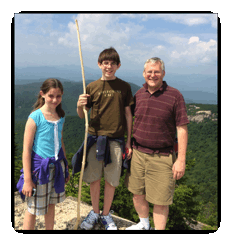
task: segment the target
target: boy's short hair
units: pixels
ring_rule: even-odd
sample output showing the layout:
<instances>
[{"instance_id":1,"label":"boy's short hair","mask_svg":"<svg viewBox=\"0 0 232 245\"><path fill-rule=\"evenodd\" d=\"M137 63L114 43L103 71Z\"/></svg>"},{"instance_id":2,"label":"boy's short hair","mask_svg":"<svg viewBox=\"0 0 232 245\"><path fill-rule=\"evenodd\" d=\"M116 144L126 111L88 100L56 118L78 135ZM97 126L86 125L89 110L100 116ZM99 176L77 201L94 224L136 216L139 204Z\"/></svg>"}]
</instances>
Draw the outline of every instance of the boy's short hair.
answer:
<instances>
[{"instance_id":1,"label":"boy's short hair","mask_svg":"<svg viewBox=\"0 0 232 245\"><path fill-rule=\"evenodd\" d=\"M116 62L118 66L120 63L120 59L119 55L116 50L112 47L109 48L104 50L100 53L98 60L98 64L99 63L101 64L104 60L108 60Z\"/></svg>"}]
</instances>

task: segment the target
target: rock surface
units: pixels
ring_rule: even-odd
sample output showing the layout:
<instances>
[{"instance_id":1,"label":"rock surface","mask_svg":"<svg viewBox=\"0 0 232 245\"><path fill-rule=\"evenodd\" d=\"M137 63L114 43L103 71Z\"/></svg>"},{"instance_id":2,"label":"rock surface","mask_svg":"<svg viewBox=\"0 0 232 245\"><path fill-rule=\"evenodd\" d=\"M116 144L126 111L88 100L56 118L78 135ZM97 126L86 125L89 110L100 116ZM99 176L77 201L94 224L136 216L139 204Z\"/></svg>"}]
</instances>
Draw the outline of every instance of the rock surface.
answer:
<instances>
[{"instance_id":1,"label":"rock surface","mask_svg":"<svg viewBox=\"0 0 232 245\"><path fill-rule=\"evenodd\" d=\"M214 113L212 114L211 110L201 110L201 111L199 110L194 113L195 115L188 115L189 122L190 121L196 122L198 123L203 122L205 118L211 119L213 121L217 121L217 115ZM189 105L189 107L188 112L189 110L191 114L192 114L194 109L199 109L201 108L194 105Z\"/></svg>"},{"instance_id":2,"label":"rock surface","mask_svg":"<svg viewBox=\"0 0 232 245\"><path fill-rule=\"evenodd\" d=\"M57 204L55 210L55 221L54 230L73 230L76 223L77 217L77 199L73 197L67 197L64 202ZM14 230L23 230L23 224L24 216L26 209L26 202L22 202L22 201L18 192L15 192L15 213ZM125 219L119 217L114 215L112 216L119 230L124 230L135 223ZM92 209L92 206L86 204L81 202L81 206L80 208L81 214L81 218L80 223ZM45 230L44 216L37 216L36 221L35 230ZM99 223L98 222L92 230L105 230L104 226ZM78 230L82 230L79 227Z\"/></svg>"},{"instance_id":3,"label":"rock surface","mask_svg":"<svg viewBox=\"0 0 232 245\"><path fill-rule=\"evenodd\" d=\"M76 223L77 217L77 198L71 197L70 196L65 199L65 201L56 205L55 212L55 219L54 230L73 230ZM15 192L15 198L14 229L17 230L23 230L23 225L24 215L27 207L26 202L22 202L22 201L18 192ZM126 219L116 216L112 214L113 219L115 223L119 230L124 230L128 227L135 224L135 223ZM92 206L85 203L81 202L81 206L80 209L81 213L80 224L83 220L92 209ZM35 230L45 230L44 216L36 216ZM195 225L189 225L194 230L202 230L202 228L205 224L199 222ZM100 223L97 223L93 229L94 230L105 230L104 226ZM81 230L78 226L77 230Z\"/></svg>"}]
</instances>

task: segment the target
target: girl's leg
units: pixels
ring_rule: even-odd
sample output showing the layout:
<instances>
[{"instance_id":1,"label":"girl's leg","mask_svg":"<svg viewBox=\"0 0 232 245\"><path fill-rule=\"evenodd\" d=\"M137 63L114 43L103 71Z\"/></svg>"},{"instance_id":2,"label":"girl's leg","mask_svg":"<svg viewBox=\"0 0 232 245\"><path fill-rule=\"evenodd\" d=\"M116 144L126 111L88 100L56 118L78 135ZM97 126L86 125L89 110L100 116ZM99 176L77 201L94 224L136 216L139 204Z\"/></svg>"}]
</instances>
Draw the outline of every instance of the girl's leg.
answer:
<instances>
[{"instance_id":1,"label":"girl's leg","mask_svg":"<svg viewBox=\"0 0 232 245\"><path fill-rule=\"evenodd\" d=\"M30 213L27 211L26 210L25 214L23 226L23 230L34 230L35 224L36 219L35 219L36 217L37 216Z\"/></svg>"},{"instance_id":2,"label":"girl's leg","mask_svg":"<svg viewBox=\"0 0 232 245\"><path fill-rule=\"evenodd\" d=\"M46 213L44 217L45 217L45 224L46 230L53 230L54 226L55 210L55 204L49 204L48 208L48 212Z\"/></svg>"}]
</instances>

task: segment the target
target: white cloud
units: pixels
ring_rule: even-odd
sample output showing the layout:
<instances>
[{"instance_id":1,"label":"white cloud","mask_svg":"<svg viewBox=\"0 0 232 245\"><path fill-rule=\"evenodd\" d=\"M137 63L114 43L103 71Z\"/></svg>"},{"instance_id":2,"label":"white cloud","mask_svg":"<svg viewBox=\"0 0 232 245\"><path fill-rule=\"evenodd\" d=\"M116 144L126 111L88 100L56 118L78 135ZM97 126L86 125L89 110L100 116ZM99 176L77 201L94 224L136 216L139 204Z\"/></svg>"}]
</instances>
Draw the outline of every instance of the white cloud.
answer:
<instances>
[{"instance_id":1,"label":"white cloud","mask_svg":"<svg viewBox=\"0 0 232 245\"><path fill-rule=\"evenodd\" d=\"M158 45L157 48L158 50L162 50L166 48L165 47L161 45Z\"/></svg>"},{"instance_id":2,"label":"white cloud","mask_svg":"<svg viewBox=\"0 0 232 245\"><path fill-rule=\"evenodd\" d=\"M217 43L215 40L211 39L210 40L209 42L200 42L200 40L197 46L200 47L205 51L216 51Z\"/></svg>"},{"instance_id":3,"label":"white cloud","mask_svg":"<svg viewBox=\"0 0 232 245\"><path fill-rule=\"evenodd\" d=\"M199 42L199 37L194 36L190 38L188 44L194 43L195 42Z\"/></svg>"},{"instance_id":4,"label":"white cloud","mask_svg":"<svg viewBox=\"0 0 232 245\"><path fill-rule=\"evenodd\" d=\"M217 57L217 43L215 40L211 39L207 42L200 41L199 37L195 36L189 38L188 43L187 43L180 48L181 47L176 47L176 49L171 52L171 57L176 60L185 61L189 63L195 63L199 62L204 63L211 63L215 61Z\"/></svg>"},{"instance_id":5,"label":"white cloud","mask_svg":"<svg viewBox=\"0 0 232 245\"><path fill-rule=\"evenodd\" d=\"M149 18L158 19L158 18L163 19L167 21L173 22L190 26L206 24L212 24L210 25L214 28L217 28L217 14L211 13L207 14L159 14L147 15L143 17L142 16L142 20L147 21Z\"/></svg>"},{"instance_id":6,"label":"white cloud","mask_svg":"<svg viewBox=\"0 0 232 245\"><path fill-rule=\"evenodd\" d=\"M218 26L218 15L217 14L213 14L208 17L210 22L211 22L211 26L214 28L217 28Z\"/></svg>"},{"instance_id":7,"label":"white cloud","mask_svg":"<svg viewBox=\"0 0 232 245\"><path fill-rule=\"evenodd\" d=\"M52 21L53 15L51 14L16 14L15 16L16 30L20 29L26 31L27 33L29 29L31 31L29 32L35 34L37 33L42 34L46 34L50 33L52 26Z\"/></svg>"},{"instance_id":8,"label":"white cloud","mask_svg":"<svg viewBox=\"0 0 232 245\"><path fill-rule=\"evenodd\" d=\"M216 15L176 14L140 14L79 14L81 15L72 16L73 20L61 28L54 28L56 23L51 16L44 15L39 18L33 15L32 17L24 15L24 18L19 19L16 22L18 30L16 37L17 43L16 52L23 55L16 57L16 61L31 62L34 56L44 64L51 63L51 59L47 59L48 56L54 59L52 63L56 64L60 63L67 64L79 62L77 31L75 21L76 17L79 25L81 41L82 52L85 65L89 67L97 68L97 59L99 54L102 50L111 46L115 47L119 53L123 65L121 69L140 69L148 58L156 56L161 58L170 65L183 63L192 65L201 64L213 64L217 58L217 49L216 34L206 33L206 34L192 33L192 35L185 33L180 30L175 32L165 26L165 33L160 29L153 28L152 22L151 18L162 18L166 20L187 25L198 25L206 23L215 23ZM20 29L18 24L28 28L29 32L22 32L26 29ZM30 45L28 43L36 45L37 47ZM31 28L33 24L36 28Z\"/></svg>"},{"instance_id":9,"label":"white cloud","mask_svg":"<svg viewBox=\"0 0 232 245\"><path fill-rule=\"evenodd\" d=\"M99 54L103 49L108 48L112 46L119 52L121 59L133 62L141 62L141 58L136 55L143 53L140 46L137 45L138 40L132 46L130 42L134 42L139 35L144 26L133 23L129 20L134 18L130 15L128 22L120 22L120 18L124 18L126 16L113 14L114 15L104 14L81 14L77 16L77 17L80 34L82 51L83 56L88 57L82 59L87 59L91 62L96 61ZM75 47L78 51L78 46L77 31L75 22L70 22L68 25L68 32L62 34L58 39L58 43L63 46L72 48ZM138 46L138 49L135 49L135 46Z\"/></svg>"},{"instance_id":10,"label":"white cloud","mask_svg":"<svg viewBox=\"0 0 232 245\"><path fill-rule=\"evenodd\" d=\"M58 38L58 43L68 47L70 48L79 46L78 45L77 38L77 32L75 23L69 22L68 26L69 32L59 34L61 35L62 35L62 36Z\"/></svg>"},{"instance_id":11,"label":"white cloud","mask_svg":"<svg viewBox=\"0 0 232 245\"><path fill-rule=\"evenodd\" d=\"M81 45L83 43L83 49L90 44L96 47L101 47L117 46L119 47L123 45L127 44L131 37L135 35L141 31L143 27L130 22L126 24L124 23L119 23L119 19L123 16L121 15L97 14L81 14L77 16L77 17L80 34L81 40ZM69 32L64 34L63 36L59 38L59 43L66 45L73 46L77 46L77 34L76 25L73 21L68 24Z\"/></svg>"}]
</instances>

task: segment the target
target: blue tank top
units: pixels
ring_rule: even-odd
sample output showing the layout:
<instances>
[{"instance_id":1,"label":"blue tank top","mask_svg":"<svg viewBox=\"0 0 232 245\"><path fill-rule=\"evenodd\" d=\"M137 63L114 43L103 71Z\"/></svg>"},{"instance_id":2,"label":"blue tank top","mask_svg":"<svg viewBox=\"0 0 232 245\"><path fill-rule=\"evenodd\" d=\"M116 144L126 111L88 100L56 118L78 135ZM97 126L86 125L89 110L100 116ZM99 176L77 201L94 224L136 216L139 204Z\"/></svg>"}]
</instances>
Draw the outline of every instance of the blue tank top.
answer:
<instances>
[{"instance_id":1,"label":"blue tank top","mask_svg":"<svg viewBox=\"0 0 232 245\"><path fill-rule=\"evenodd\" d=\"M65 119L66 118L60 118L58 121L54 122L46 120L41 110L39 109L30 114L29 117L33 119L36 124L36 131L33 146L33 151L41 157L46 159L47 157L51 158L52 157L58 158L58 153L60 149L62 146L61 137L62 139L62 130Z\"/></svg>"}]
</instances>

